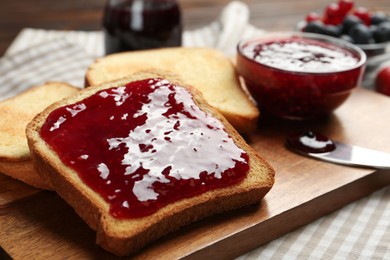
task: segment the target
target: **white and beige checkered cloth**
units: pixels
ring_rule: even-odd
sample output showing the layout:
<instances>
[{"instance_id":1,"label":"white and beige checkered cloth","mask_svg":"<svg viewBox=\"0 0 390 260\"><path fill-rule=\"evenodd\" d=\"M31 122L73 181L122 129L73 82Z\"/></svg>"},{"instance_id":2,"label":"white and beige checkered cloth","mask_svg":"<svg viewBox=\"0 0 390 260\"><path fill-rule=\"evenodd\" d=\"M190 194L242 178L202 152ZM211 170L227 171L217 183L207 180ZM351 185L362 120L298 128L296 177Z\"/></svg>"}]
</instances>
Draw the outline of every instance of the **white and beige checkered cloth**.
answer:
<instances>
[{"instance_id":1,"label":"white and beige checkered cloth","mask_svg":"<svg viewBox=\"0 0 390 260\"><path fill-rule=\"evenodd\" d=\"M368 197L351 204L300 229L286 235L240 257L241 260L250 259L390 259L390 187L386 187ZM32 86L48 81L64 81L76 86L83 86L84 76L87 67L95 58L104 55L102 32L75 32L51 31L36 29L24 29L17 37L4 56L0 60L0 100L10 97ZM212 23L208 26L197 30L183 32L183 46L208 46L221 49L227 55L233 55L237 41L241 38L264 32L248 24L249 14L248 8L240 2L231 2L222 12L219 20Z\"/></svg>"}]
</instances>

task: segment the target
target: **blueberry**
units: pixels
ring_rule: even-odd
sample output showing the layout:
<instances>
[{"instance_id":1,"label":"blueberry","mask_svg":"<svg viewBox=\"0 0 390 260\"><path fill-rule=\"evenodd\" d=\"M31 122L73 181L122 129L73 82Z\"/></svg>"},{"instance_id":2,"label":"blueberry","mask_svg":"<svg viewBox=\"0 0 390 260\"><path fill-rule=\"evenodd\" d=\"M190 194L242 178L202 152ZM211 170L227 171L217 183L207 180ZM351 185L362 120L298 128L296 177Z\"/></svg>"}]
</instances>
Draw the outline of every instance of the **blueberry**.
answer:
<instances>
[{"instance_id":1,"label":"blueberry","mask_svg":"<svg viewBox=\"0 0 390 260\"><path fill-rule=\"evenodd\" d=\"M369 28L370 33L371 31L372 42L374 43L376 42L374 34L375 35L377 33L378 27L377 25L370 25Z\"/></svg>"},{"instance_id":2,"label":"blueberry","mask_svg":"<svg viewBox=\"0 0 390 260\"><path fill-rule=\"evenodd\" d=\"M347 15L344 19L342 23L342 31L343 33L348 34L350 29L354 27L358 24L363 24L363 21L361 19L354 15Z\"/></svg>"},{"instance_id":3,"label":"blueberry","mask_svg":"<svg viewBox=\"0 0 390 260\"><path fill-rule=\"evenodd\" d=\"M375 40L377 43L381 43L385 42L390 41L390 21L386 21L388 22L383 22L377 26L377 28L373 34L373 36Z\"/></svg>"},{"instance_id":4,"label":"blueberry","mask_svg":"<svg viewBox=\"0 0 390 260\"><path fill-rule=\"evenodd\" d=\"M335 37L339 37L341 34L341 27L336 25L325 25L323 22L319 21L311 21L313 22L309 22L303 30L305 32L315 33L320 34L327 35Z\"/></svg>"},{"instance_id":5,"label":"blueberry","mask_svg":"<svg viewBox=\"0 0 390 260\"><path fill-rule=\"evenodd\" d=\"M324 34L330 36L336 37L340 37L342 33L342 28L341 26L331 25L326 25L323 29L322 34Z\"/></svg>"},{"instance_id":6,"label":"blueberry","mask_svg":"<svg viewBox=\"0 0 390 260\"><path fill-rule=\"evenodd\" d=\"M384 12L374 12L376 13L372 14L371 19L371 24L374 25L378 25L382 23L390 20Z\"/></svg>"},{"instance_id":7,"label":"blueberry","mask_svg":"<svg viewBox=\"0 0 390 260\"><path fill-rule=\"evenodd\" d=\"M369 31L370 30L372 34L377 31L378 26L376 25L370 25L369 27Z\"/></svg>"},{"instance_id":8,"label":"blueberry","mask_svg":"<svg viewBox=\"0 0 390 260\"><path fill-rule=\"evenodd\" d=\"M325 26L322 21L314 21L307 23L307 24L303 29L304 32L306 32L322 34L323 31Z\"/></svg>"},{"instance_id":9,"label":"blueberry","mask_svg":"<svg viewBox=\"0 0 390 260\"><path fill-rule=\"evenodd\" d=\"M369 28L363 24L356 24L355 26L350 29L348 34L349 34L356 44L368 44L372 42L372 34Z\"/></svg>"}]
</instances>

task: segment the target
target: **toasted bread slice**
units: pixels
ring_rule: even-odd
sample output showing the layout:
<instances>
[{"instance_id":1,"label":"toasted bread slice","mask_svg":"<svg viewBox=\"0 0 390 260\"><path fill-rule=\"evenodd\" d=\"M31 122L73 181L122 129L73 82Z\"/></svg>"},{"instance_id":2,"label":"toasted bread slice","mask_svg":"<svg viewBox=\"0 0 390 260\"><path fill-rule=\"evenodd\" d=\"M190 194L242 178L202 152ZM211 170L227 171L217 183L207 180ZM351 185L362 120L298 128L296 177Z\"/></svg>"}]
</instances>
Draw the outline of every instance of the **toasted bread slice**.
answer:
<instances>
[{"instance_id":1,"label":"toasted bread slice","mask_svg":"<svg viewBox=\"0 0 390 260\"><path fill-rule=\"evenodd\" d=\"M64 83L56 82L51 82L40 86L33 87L22 93L16 96L0 102L0 172L38 188L49 189L50 187L45 183L42 180L33 168L29 150L25 133L25 129L27 125L34 117L38 113L51 104L74 93L80 89Z\"/></svg>"},{"instance_id":2,"label":"toasted bread slice","mask_svg":"<svg viewBox=\"0 0 390 260\"><path fill-rule=\"evenodd\" d=\"M155 71L138 73L116 81L83 89L75 95L50 106L31 121L26 130L29 146L36 166L43 178L47 179L62 198L69 203L91 228L97 231L97 244L109 251L121 256L135 253L147 244L183 226L211 215L260 202L274 184L274 169L257 154L219 112L207 103L200 92L185 84L174 75ZM117 216L110 211L112 206L109 202L112 198L100 194L100 186L92 186L83 181L82 176L90 176L96 172L93 182L100 178L105 179L119 163L107 166L104 176L97 174L101 164L94 162L94 169L88 167L85 171L75 170L74 161L63 147L69 145L73 151L78 149L64 142L62 137L60 146L51 146L44 135L57 130L59 119L74 120L65 112L77 107L92 107L87 102L92 97L102 103L102 99L120 92L121 88L129 83L137 84L143 80L148 81L168 82L178 88L186 91L195 105L190 105L192 109L196 106L206 117L219 123L232 145L247 155L249 159L245 164L248 168L242 179L230 184L225 183L215 188L187 196L187 189L180 193L181 198L170 202L146 215L129 217ZM152 120L156 114L165 115L169 110L166 105L172 104L157 96L158 108L166 112L154 110L143 113L135 113L133 117L129 115L130 121L142 116L150 117L155 128L145 130L138 127L124 131L128 133L127 153L119 159L121 165L141 165L137 170L148 169L147 164L156 159L158 166L170 165L173 170L176 166L171 161L172 156L186 156L184 152L177 152L169 147L167 160L163 159L168 153L159 153L158 149L146 159L141 156L127 156L130 151L140 150L139 155L148 151L140 146L146 142L136 140L147 133L151 135L146 137L150 142L161 137L165 125ZM87 128L84 119L77 122L67 120L67 127L81 125L87 135L82 138L92 144L91 150L83 151L85 160L98 157L108 159L99 152L110 151L117 152L122 141L110 132L111 127L108 123L108 136L115 136L116 149L107 138L97 138L108 142L101 146L95 141L96 133L105 133L103 123L92 121ZM210 164L217 165L233 158L229 152L218 152L213 155L212 151L206 153L200 153L199 157L189 156L185 159L177 160L185 175L200 164ZM127 121L126 117L109 113L105 109L99 110L92 109L85 113L82 118L88 118L93 115L103 115L111 120L115 117ZM215 151L214 143L205 137L201 137L194 144L206 143ZM201 129L189 123L190 131L204 131L215 128L208 124ZM152 166L149 171L154 174L145 174L146 178L154 178L155 174L167 176L165 170L156 172ZM150 195L151 186L141 188L142 196ZM176 134L181 135L184 131L184 122L177 130ZM179 139L185 147L191 141L186 138ZM149 94L146 104L155 104ZM122 209L129 206L124 203L117 203ZM68 142L75 142L73 131ZM136 96L135 91L121 97ZM119 129L128 128L125 124L119 123ZM131 174L126 167L126 173L120 172L120 176ZM175 149L183 146L176 144L176 138L173 142ZM123 99L117 96L114 102L122 102ZM171 140L164 139L166 145L171 145ZM153 203L154 198L148 198L147 203ZM170 169L169 177L177 172ZM128 106L132 106L135 102L131 99ZM63 132L53 134L54 138ZM92 157L89 152L98 153ZM76 155L77 161L82 156ZM230 176L231 172L223 172ZM103 184L111 184L111 180ZM213 165L212 170L218 171ZM114 106L113 111L119 111ZM67 159L59 154L65 154ZM135 194L135 184L132 189Z\"/></svg>"},{"instance_id":3,"label":"toasted bread slice","mask_svg":"<svg viewBox=\"0 0 390 260\"><path fill-rule=\"evenodd\" d=\"M223 114L230 123L241 133L247 133L254 130L259 116L259 110L241 87L239 79L232 62L221 52L215 49L209 48L166 48L153 50L127 52L109 55L105 57L97 59L88 69L86 75L86 85L96 85L123 77L134 73L141 70L154 69L168 70L180 76L184 81L200 90L208 102Z\"/></svg>"}]
</instances>

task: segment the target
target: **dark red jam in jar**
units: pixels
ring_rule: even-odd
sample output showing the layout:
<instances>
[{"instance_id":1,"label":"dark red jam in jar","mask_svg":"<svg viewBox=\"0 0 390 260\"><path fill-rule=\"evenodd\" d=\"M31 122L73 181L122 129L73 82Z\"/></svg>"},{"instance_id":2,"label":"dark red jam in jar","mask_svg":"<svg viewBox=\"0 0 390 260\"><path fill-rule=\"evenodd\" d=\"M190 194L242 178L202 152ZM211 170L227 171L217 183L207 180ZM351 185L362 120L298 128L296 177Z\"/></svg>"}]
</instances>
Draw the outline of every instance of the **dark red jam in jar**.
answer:
<instances>
[{"instance_id":1,"label":"dark red jam in jar","mask_svg":"<svg viewBox=\"0 0 390 260\"><path fill-rule=\"evenodd\" d=\"M64 164L73 169L88 186L102 196L110 205L110 213L116 218L134 218L149 215L166 205L184 198L188 198L218 188L227 187L244 179L249 171L249 157L245 151L238 147L226 131L221 121L202 111L195 103L189 91L166 80L157 78L136 81L123 86L100 91L79 102L56 109L48 117L40 132L41 136L58 155Z\"/></svg>"},{"instance_id":2,"label":"dark red jam in jar","mask_svg":"<svg viewBox=\"0 0 390 260\"><path fill-rule=\"evenodd\" d=\"M105 38L105 44L106 54L118 52L145 49L180 46L182 38L182 27L180 7L176 0L109 0L105 6L103 18L103 27Z\"/></svg>"},{"instance_id":3,"label":"dark red jam in jar","mask_svg":"<svg viewBox=\"0 0 390 260\"><path fill-rule=\"evenodd\" d=\"M260 44L247 45L243 53L259 63L278 69L296 72L307 72L324 73L341 71L355 66L359 60L354 54L342 48L312 39L298 38L289 38L273 42L273 41Z\"/></svg>"},{"instance_id":4,"label":"dark red jam in jar","mask_svg":"<svg viewBox=\"0 0 390 260\"><path fill-rule=\"evenodd\" d=\"M337 44L329 40L298 36L272 36L268 38L255 39L242 42L238 46L237 67L239 72L244 79L250 93L262 108L270 113L280 117L292 119L307 119L327 115L345 101L353 88L357 87L364 69L365 54L354 46Z\"/></svg>"},{"instance_id":5,"label":"dark red jam in jar","mask_svg":"<svg viewBox=\"0 0 390 260\"><path fill-rule=\"evenodd\" d=\"M332 140L325 136L311 131L307 131L302 133L296 133L288 135L286 139L287 145L295 150L305 153L325 153L330 152L336 149L336 145Z\"/></svg>"}]
</instances>

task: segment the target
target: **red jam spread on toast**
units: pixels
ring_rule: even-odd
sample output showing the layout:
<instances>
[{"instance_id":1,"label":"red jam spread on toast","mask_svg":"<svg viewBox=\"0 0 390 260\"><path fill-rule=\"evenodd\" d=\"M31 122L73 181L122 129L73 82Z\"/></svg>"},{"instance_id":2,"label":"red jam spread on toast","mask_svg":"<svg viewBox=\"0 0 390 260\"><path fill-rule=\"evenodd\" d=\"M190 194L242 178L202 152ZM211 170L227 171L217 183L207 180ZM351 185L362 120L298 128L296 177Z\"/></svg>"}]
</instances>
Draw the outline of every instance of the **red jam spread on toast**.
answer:
<instances>
[{"instance_id":1,"label":"red jam spread on toast","mask_svg":"<svg viewBox=\"0 0 390 260\"><path fill-rule=\"evenodd\" d=\"M249 170L249 155L237 146L220 121L201 110L195 103L190 92L186 89L159 78L135 81L123 86L102 90L76 103L54 110L48 117L39 134L57 154L64 164L73 169L88 186L102 196L110 204L110 213L117 218L134 218L150 215L167 204L215 189L229 186L243 180Z\"/></svg>"}]
</instances>

